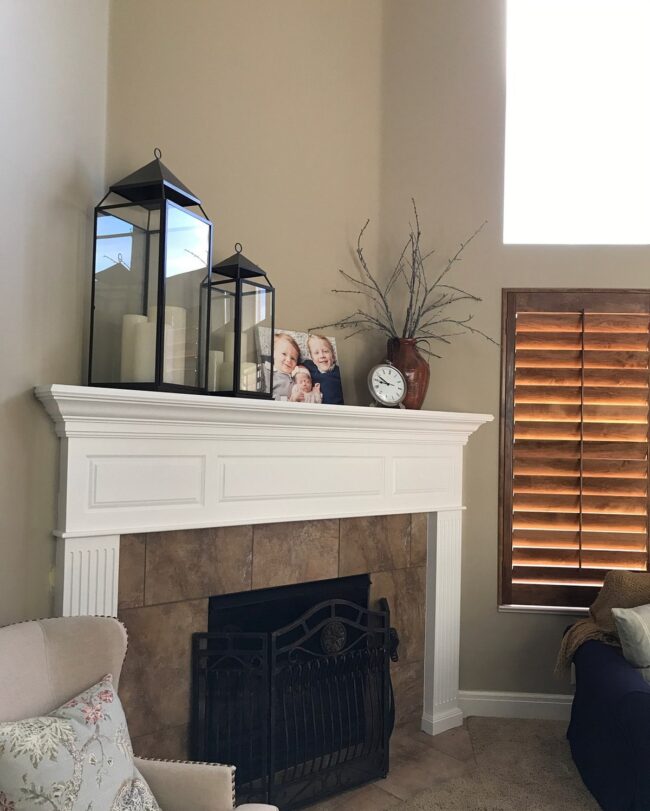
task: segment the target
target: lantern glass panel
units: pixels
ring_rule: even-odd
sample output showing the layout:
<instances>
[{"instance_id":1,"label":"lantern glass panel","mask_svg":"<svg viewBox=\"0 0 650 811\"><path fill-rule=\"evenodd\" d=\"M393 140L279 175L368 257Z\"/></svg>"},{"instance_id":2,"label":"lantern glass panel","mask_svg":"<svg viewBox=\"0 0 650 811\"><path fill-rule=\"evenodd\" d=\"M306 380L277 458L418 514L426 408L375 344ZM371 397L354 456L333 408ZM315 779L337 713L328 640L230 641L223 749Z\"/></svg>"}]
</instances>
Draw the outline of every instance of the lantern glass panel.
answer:
<instances>
[{"instance_id":1,"label":"lantern glass panel","mask_svg":"<svg viewBox=\"0 0 650 811\"><path fill-rule=\"evenodd\" d=\"M208 391L217 392L234 392L234 346L236 307L236 281L227 281L213 285L211 294L210 335L208 367Z\"/></svg>"},{"instance_id":2,"label":"lantern glass panel","mask_svg":"<svg viewBox=\"0 0 650 811\"><path fill-rule=\"evenodd\" d=\"M163 383L197 387L203 385L205 363L200 312L201 293L206 289L202 285L209 268L211 230L208 223L185 209L168 202L166 211L165 270L166 275L165 296ZM150 318L155 318L157 308L153 308Z\"/></svg>"},{"instance_id":3,"label":"lantern glass panel","mask_svg":"<svg viewBox=\"0 0 650 811\"><path fill-rule=\"evenodd\" d=\"M155 381L155 324L150 323L147 316L149 299L156 296L158 263L160 210L136 205L118 205L98 209L96 213L96 232L92 364L92 384L111 384L123 382L150 383Z\"/></svg>"},{"instance_id":4,"label":"lantern glass panel","mask_svg":"<svg viewBox=\"0 0 650 811\"><path fill-rule=\"evenodd\" d=\"M244 392L270 393L270 357L263 357L261 352L262 336L267 335L271 337L273 322L272 291L251 281L241 280L241 356L239 389Z\"/></svg>"}]
</instances>

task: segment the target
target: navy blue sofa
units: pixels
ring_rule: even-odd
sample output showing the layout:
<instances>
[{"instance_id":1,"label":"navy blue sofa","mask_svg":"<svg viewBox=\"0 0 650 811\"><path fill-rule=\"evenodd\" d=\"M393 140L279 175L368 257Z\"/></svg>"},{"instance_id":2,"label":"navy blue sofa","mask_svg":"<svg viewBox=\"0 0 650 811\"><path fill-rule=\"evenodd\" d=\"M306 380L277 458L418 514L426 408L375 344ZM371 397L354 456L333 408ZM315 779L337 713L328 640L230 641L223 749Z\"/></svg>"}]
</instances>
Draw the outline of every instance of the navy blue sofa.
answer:
<instances>
[{"instance_id":1,"label":"navy blue sofa","mask_svg":"<svg viewBox=\"0 0 650 811\"><path fill-rule=\"evenodd\" d=\"M585 784L605 811L650 811L650 685L624 658L619 649L597 641L587 641L580 646L575 655L576 688L568 734L573 758Z\"/></svg>"}]
</instances>

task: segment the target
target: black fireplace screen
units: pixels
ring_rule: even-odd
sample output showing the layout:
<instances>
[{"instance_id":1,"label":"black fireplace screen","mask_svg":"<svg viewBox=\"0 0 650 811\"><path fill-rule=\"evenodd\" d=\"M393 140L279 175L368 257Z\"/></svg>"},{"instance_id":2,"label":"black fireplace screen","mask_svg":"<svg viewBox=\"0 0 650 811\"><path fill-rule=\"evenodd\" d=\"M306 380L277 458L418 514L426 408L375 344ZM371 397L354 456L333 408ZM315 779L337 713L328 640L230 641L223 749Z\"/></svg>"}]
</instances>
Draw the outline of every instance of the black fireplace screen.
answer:
<instances>
[{"instance_id":1,"label":"black fireplace screen","mask_svg":"<svg viewBox=\"0 0 650 811\"><path fill-rule=\"evenodd\" d=\"M193 651L194 681L193 755L197 760L235 764L238 803L267 802L289 811L387 774L392 716L389 664L392 648L388 602L382 599L376 612L347 600L333 599L319 603L291 623L271 633L225 632L195 634Z\"/></svg>"}]
</instances>

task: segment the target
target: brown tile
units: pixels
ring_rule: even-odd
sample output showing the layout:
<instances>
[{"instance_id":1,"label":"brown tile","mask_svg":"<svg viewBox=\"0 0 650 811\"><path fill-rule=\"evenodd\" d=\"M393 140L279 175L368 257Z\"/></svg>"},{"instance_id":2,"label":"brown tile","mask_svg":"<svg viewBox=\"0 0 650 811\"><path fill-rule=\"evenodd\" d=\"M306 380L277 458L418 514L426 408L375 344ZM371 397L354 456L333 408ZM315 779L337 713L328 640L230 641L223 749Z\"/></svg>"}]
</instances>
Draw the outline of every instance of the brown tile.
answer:
<instances>
[{"instance_id":1,"label":"brown tile","mask_svg":"<svg viewBox=\"0 0 650 811\"><path fill-rule=\"evenodd\" d=\"M255 589L338 577L339 536L339 520L312 521L256 525L253 529L253 589Z\"/></svg>"},{"instance_id":2,"label":"brown tile","mask_svg":"<svg viewBox=\"0 0 650 811\"><path fill-rule=\"evenodd\" d=\"M145 603L149 605L249 590L251 586L252 544L252 526L235 526L231 527L202 529L147 534L146 559Z\"/></svg>"},{"instance_id":3,"label":"brown tile","mask_svg":"<svg viewBox=\"0 0 650 811\"><path fill-rule=\"evenodd\" d=\"M395 796L383 790L382 783L373 783L344 793L309 807L309 811L384 811L401 804L401 800Z\"/></svg>"},{"instance_id":4,"label":"brown tile","mask_svg":"<svg viewBox=\"0 0 650 811\"><path fill-rule=\"evenodd\" d=\"M380 597L387 598L391 613L391 625L397 629L400 639L399 655L402 660L409 662L422 660L424 647L425 599L425 566L387 572L372 573L371 600L373 604Z\"/></svg>"},{"instance_id":5,"label":"brown tile","mask_svg":"<svg viewBox=\"0 0 650 811\"><path fill-rule=\"evenodd\" d=\"M192 632L207 632L208 599L122 610L118 615L127 627L129 642L126 658L120 681L119 694L124 706L131 737L136 738L166 728L187 724L190 718L191 657Z\"/></svg>"},{"instance_id":6,"label":"brown tile","mask_svg":"<svg viewBox=\"0 0 650 811\"><path fill-rule=\"evenodd\" d=\"M396 716L396 725L409 724L411 728L420 723L423 709L423 696L424 666L423 661L408 662L402 659L396 663L391 663L391 676L395 698Z\"/></svg>"},{"instance_id":7,"label":"brown tile","mask_svg":"<svg viewBox=\"0 0 650 811\"><path fill-rule=\"evenodd\" d=\"M410 566L424 565L426 563L427 551L427 525L428 513L417 513L411 515L411 533Z\"/></svg>"},{"instance_id":8,"label":"brown tile","mask_svg":"<svg viewBox=\"0 0 650 811\"><path fill-rule=\"evenodd\" d=\"M189 760L189 724L161 730L132 739L134 754L139 757L146 758L180 760Z\"/></svg>"},{"instance_id":9,"label":"brown tile","mask_svg":"<svg viewBox=\"0 0 650 811\"><path fill-rule=\"evenodd\" d=\"M422 748L391 756L391 765L389 774L386 779L382 781L382 789L401 799L406 800L418 793L434 786L439 782L463 775L475 768L475 763L468 761L464 762L449 756L433 748Z\"/></svg>"},{"instance_id":10,"label":"brown tile","mask_svg":"<svg viewBox=\"0 0 650 811\"><path fill-rule=\"evenodd\" d=\"M379 516L341 519L340 576L404 568L409 565L410 536L410 515Z\"/></svg>"},{"instance_id":11,"label":"brown tile","mask_svg":"<svg viewBox=\"0 0 650 811\"><path fill-rule=\"evenodd\" d=\"M409 723L396 728L391 738L391 750L397 758L407 758L414 759L422 756L423 750L432 748L442 752L447 755L461 761L474 761L474 753L469 732L465 725L453 728L437 735L433 736L421 731L419 721Z\"/></svg>"},{"instance_id":12,"label":"brown tile","mask_svg":"<svg viewBox=\"0 0 650 811\"><path fill-rule=\"evenodd\" d=\"M122 535L120 539L119 578L119 588L118 603L119 609L136 607L144 605L145 559L145 552L146 536L142 534L133 534L131 535Z\"/></svg>"},{"instance_id":13,"label":"brown tile","mask_svg":"<svg viewBox=\"0 0 650 811\"><path fill-rule=\"evenodd\" d=\"M474 759L474 753L470 737L467 729L464 725L446 731L435 736L430 736L425 733L421 733L422 736L430 739L430 745L439 750L459 760L468 761Z\"/></svg>"}]
</instances>

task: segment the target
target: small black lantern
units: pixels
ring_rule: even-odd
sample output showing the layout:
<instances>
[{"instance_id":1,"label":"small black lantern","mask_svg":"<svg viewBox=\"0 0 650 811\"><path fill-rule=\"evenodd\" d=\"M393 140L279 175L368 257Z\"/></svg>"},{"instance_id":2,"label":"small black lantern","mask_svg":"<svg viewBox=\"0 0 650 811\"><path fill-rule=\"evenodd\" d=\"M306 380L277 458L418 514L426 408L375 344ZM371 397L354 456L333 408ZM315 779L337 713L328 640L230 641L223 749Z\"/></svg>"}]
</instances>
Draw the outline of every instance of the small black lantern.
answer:
<instances>
[{"instance_id":1,"label":"small black lantern","mask_svg":"<svg viewBox=\"0 0 650 811\"><path fill-rule=\"evenodd\" d=\"M160 151L155 149L153 161L112 186L95 210L94 260L89 363L89 385L204 393L206 385L209 326L209 283L211 271L212 224L206 216L199 199L162 164ZM113 194L123 199L111 203L105 202ZM190 207L197 207L202 214L190 211Z\"/></svg>"},{"instance_id":2,"label":"small black lantern","mask_svg":"<svg viewBox=\"0 0 650 811\"><path fill-rule=\"evenodd\" d=\"M234 255L214 266L210 283L210 339L208 359L208 394L265 399L272 399L273 375L272 363L275 297L275 291L265 272L242 254L242 246L237 242Z\"/></svg>"}]
</instances>

